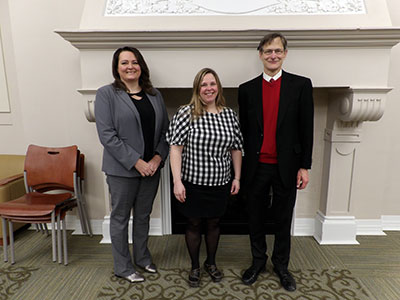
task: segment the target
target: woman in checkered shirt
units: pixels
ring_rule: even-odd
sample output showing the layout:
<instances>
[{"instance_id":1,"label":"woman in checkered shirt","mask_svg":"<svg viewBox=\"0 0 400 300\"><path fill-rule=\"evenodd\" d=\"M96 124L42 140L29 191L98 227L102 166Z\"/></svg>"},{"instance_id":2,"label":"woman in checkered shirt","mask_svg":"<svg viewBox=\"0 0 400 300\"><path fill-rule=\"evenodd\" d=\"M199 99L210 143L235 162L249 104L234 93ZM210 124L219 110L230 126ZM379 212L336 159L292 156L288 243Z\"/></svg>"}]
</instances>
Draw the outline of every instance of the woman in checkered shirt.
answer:
<instances>
[{"instance_id":1,"label":"woman in checkered shirt","mask_svg":"<svg viewBox=\"0 0 400 300\"><path fill-rule=\"evenodd\" d=\"M218 76L214 70L205 68L198 72L194 80L192 97L190 103L180 108L171 121L167 135L167 140L171 147L170 152L170 160L174 186L174 194L178 201L178 209L187 219L187 225L185 238L192 264L192 268L189 274L189 285L193 287L199 286L200 280L200 272L199 253L201 241L201 227L202 219L206 222L206 231L205 238L207 253L207 258L204 264L205 271L209 274L214 282L219 282L224 275L216 267L215 257L220 234L219 222L226 210L229 194L235 195L239 192L242 157L243 141L238 120L235 111L225 106L225 100L222 93L222 87ZM232 178L232 165L234 177Z\"/></svg>"}]
</instances>

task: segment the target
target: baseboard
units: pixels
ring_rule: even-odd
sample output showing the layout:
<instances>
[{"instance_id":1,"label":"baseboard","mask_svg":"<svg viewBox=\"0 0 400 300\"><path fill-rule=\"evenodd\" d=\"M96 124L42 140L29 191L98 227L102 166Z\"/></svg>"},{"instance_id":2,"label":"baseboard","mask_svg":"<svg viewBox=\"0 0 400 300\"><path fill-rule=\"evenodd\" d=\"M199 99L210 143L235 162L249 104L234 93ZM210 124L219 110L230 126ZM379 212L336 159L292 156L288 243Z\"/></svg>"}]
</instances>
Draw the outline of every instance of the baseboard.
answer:
<instances>
[{"instance_id":1,"label":"baseboard","mask_svg":"<svg viewBox=\"0 0 400 300\"><path fill-rule=\"evenodd\" d=\"M314 237L320 245L350 245L359 244L356 238L356 224L355 217L351 216L326 216L318 210L315 220L315 228Z\"/></svg>"},{"instance_id":2,"label":"baseboard","mask_svg":"<svg viewBox=\"0 0 400 300\"><path fill-rule=\"evenodd\" d=\"M149 235L154 236L161 236L162 234L162 225L161 218L151 218L150 223ZM103 237L100 243L103 244L110 244L111 240L109 231L110 221L110 216L105 216L103 221L102 222L102 231ZM132 227L132 222L133 218L131 216L129 223L129 231L128 233L129 243L132 243L132 235L131 231Z\"/></svg>"},{"instance_id":3,"label":"baseboard","mask_svg":"<svg viewBox=\"0 0 400 300\"><path fill-rule=\"evenodd\" d=\"M386 215L381 217L381 219L353 219L353 217L343 219L343 217L327 217L317 214L317 218L295 218L294 225L293 236L314 236L319 243L324 244L358 244L355 238L343 238L343 233L347 233L355 229L356 235L386 235L383 231L400 231L400 216L396 215ZM110 217L106 216L101 220L90 220L93 234L103 236L101 243L107 244L111 243L109 232ZM66 221L67 229L73 231L72 235L78 235L83 234L80 225L79 218L75 215L66 215ZM150 225L149 235L154 236L161 236L163 232L161 218L151 218ZM329 238L322 239L320 234L325 226L324 230L329 232ZM131 240L131 234L129 231L129 236ZM52 227L48 224L49 229ZM36 228L31 226L30 229ZM131 218L130 225L132 220Z\"/></svg>"},{"instance_id":4,"label":"baseboard","mask_svg":"<svg viewBox=\"0 0 400 300\"><path fill-rule=\"evenodd\" d=\"M382 226L383 230L388 231L400 231L400 216L398 215L383 215L381 218L382 222Z\"/></svg>"},{"instance_id":5,"label":"baseboard","mask_svg":"<svg viewBox=\"0 0 400 300\"><path fill-rule=\"evenodd\" d=\"M294 225L293 236L313 236L315 231L315 220L312 218L296 218L294 222Z\"/></svg>"},{"instance_id":6,"label":"baseboard","mask_svg":"<svg viewBox=\"0 0 400 300\"><path fill-rule=\"evenodd\" d=\"M357 229L356 234L359 235L372 235L377 236L382 235L386 235L383 230L382 221L382 219L357 219L356 222Z\"/></svg>"},{"instance_id":7,"label":"baseboard","mask_svg":"<svg viewBox=\"0 0 400 300\"><path fill-rule=\"evenodd\" d=\"M78 217L75 215L66 215L66 218L65 218L67 230L71 230L73 235L82 235L83 233L81 229L80 221ZM103 230L102 226L103 220L95 220L91 219L90 222L91 227L93 235L101 235L103 234ZM37 228L33 225L32 225L28 228L31 230L35 230ZM47 224L48 229L51 229L51 224Z\"/></svg>"}]
</instances>

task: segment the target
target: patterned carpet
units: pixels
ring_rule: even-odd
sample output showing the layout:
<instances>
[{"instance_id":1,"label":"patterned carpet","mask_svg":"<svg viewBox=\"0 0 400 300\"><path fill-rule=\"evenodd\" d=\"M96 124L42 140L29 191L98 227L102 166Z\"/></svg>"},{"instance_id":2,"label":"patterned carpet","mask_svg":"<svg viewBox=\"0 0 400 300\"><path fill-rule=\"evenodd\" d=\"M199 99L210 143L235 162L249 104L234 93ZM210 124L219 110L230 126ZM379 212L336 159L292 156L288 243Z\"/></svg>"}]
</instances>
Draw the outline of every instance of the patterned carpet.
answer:
<instances>
[{"instance_id":1,"label":"patterned carpet","mask_svg":"<svg viewBox=\"0 0 400 300\"><path fill-rule=\"evenodd\" d=\"M261 274L258 281L253 286L246 286L240 281L241 271L225 268L223 281L219 283L214 283L203 273L202 282L200 288L189 288L187 282L188 272L176 269L160 270L159 274L146 276L146 282L138 284L130 284L126 281L111 275L108 282L99 293L97 299L164 299L201 300L205 299L232 300L292 300L296 299L307 300L335 299L339 300L367 300L372 299L370 294L364 289L358 280L353 277L348 270L326 270L318 271L314 270L300 271L293 271L298 286L297 291L293 293L287 292L281 287L278 278L270 273Z\"/></svg>"},{"instance_id":2,"label":"patterned carpet","mask_svg":"<svg viewBox=\"0 0 400 300\"><path fill-rule=\"evenodd\" d=\"M11 299L12 296L16 294L19 289L23 286L25 282L29 280L32 276L34 272L38 270L38 268L23 267L11 266L0 268L0 299Z\"/></svg>"},{"instance_id":3,"label":"patterned carpet","mask_svg":"<svg viewBox=\"0 0 400 300\"><path fill-rule=\"evenodd\" d=\"M400 300L400 232L394 232L382 237L359 237L360 246L343 245L333 246L320 246L312 237L294 237L290 269L297 282L297 290L292 293L285 291L281 286L269 262L267 266L267 272L260 274L259 279L250 287L241 283L241 275L251 261L247 236L221 236L217 261L225 276L221 283L214 283L203 270L200 288L189 288L187 280L190 263L182 234L150 238L149 247L159 268L159 274L144 274L146 282L133 284L114 276L110 245L99 244L100 236L91 237L68 235L69 266L65 266L51 262L51 238L31 231L24 231L16 236L16 264L12 266L8 263L0 262L0 299L57 300L96 299L111 300L165 300L169 299L198 300L208 299L223 300ZM200 259L205 260L205 250L203 246Z\"/></svg>"}]
</instances>

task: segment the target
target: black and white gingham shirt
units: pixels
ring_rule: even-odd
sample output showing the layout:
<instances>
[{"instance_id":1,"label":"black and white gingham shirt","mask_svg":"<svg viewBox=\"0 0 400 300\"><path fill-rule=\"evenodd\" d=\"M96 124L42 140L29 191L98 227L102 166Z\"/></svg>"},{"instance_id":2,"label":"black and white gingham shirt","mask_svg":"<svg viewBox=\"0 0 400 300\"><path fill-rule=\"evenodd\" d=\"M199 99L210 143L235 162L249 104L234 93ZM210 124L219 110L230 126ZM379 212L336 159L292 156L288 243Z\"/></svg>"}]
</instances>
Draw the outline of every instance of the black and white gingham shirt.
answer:
<instances>
[{"instance_id":1,"label":"black and white gingham shirt","mask_svg":"<svg viewBox=\"0 0 400 300\"><path fill-rule=\"evenodd\" d=\"M214 186L223 185L228 183L231 177L231 155L230 150L241 150L243 153L243 140L236 113L231 109L226 107L218 114L206 112L196 120L191 119L191 107L187 105L178 110L170 123L166 138L170 145L183 145L182 158L182 166L181 175L183 180L199 185Z\"/></svg>"}]
</instances>

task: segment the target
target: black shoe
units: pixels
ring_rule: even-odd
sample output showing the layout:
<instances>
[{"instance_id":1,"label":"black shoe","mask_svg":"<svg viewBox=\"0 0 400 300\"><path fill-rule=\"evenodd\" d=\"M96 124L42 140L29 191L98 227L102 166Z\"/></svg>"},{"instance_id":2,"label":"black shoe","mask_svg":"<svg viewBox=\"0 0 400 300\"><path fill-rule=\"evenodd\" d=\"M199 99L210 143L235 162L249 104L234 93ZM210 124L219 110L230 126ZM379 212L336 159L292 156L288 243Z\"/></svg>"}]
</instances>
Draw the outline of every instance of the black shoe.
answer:
<instances>
[{"instance_id":1,"label":"black shoe","mask_svg":"<svg viewBox=\"0 0 400 300\"><path fill-rule=\"evenodd\" d=\"M265 266L260 267L262 268L257 268L254 266L252 266L246 270L242 276L242 280L244 284L249 285L253 284L257 279L259 274L260 273L265 271Z\"/></svg>"},{"instance_id":2,"label":"black shoe","mask_svg":"<svg viewBox=\"0 0 400 300\"><path fill-rule=\"evenodd\" d=\"M280 280L282 287L286 290L291 292L296 290L296 284L295 280L288 270L279 270L275 268L274 267L274 271L278 276Z\"/></svg>"},{"instance_id":3,"label":"black shoe","mask_svg":"<svg viewBox=\"0 0 400 300\"><path fill-rule=\"evenodd\" d=\"M188 280L190 288L191 287L199 287L200 283L200 268L196 268L198 269L193 269L190 271Z\"/></svg>"},{"instance_id":4,"label":"black shoe","mask_svg":"<svg viewBox=\"0 0 400 300\"><path fill-rule=\"evenodd\" d=\"M204 263L204 267L205 271L209 274L213 282L219 282L222 280L223 276L222 272L219 270L217 268L215 264L211 265Z\"/></svg>"}]
</instances>

